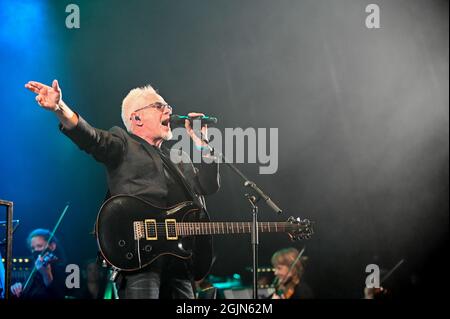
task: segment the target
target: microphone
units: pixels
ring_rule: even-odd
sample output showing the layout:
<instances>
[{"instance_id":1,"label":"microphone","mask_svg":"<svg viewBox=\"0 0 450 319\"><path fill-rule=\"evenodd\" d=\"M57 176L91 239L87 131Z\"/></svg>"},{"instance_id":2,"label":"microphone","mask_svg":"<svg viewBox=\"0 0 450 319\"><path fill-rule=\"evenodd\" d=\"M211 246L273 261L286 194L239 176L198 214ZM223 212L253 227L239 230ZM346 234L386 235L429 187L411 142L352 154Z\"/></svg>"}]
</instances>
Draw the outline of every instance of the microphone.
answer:
<instances>
[{"instance_id":1,"label":"microphone","mask_svg":"<svg viewBox=\"0 0 450 319\"><path fill-rule=\"evenodd\" d=\"M200 120L202 124L209 124L207 125L215 124L219 121L216 117L206 116L193 116L195 117L187 116L183 116L174 114L170 116L170 123L173 124L180 124L184 125L186 119L192 122L194 120Z\"/></svg>"}]
</instances>

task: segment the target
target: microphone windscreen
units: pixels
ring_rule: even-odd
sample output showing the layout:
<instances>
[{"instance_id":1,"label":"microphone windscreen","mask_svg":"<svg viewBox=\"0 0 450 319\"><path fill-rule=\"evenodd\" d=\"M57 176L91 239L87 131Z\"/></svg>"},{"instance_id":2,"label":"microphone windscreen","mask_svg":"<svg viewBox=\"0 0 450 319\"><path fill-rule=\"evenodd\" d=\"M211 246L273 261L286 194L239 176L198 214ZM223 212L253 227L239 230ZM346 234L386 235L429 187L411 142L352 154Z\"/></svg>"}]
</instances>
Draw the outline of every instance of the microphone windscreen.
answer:
<instances>
[{"instance_id":1,"label":"microphone windscreen","mask_svg":"<svg viewBox=\"0 0 450 319\"><path fill-rule=\"evenodd\" d=\"M197 119L201 120L202 123L207 124L216 124L218 121L219 120L215 117L206 116L200 117L195 117L183 116L175 114L173 114L170 116L170 120L171 124L179 124L184 125L186 119L192 121Z\"/></svg>"}]
</instances>

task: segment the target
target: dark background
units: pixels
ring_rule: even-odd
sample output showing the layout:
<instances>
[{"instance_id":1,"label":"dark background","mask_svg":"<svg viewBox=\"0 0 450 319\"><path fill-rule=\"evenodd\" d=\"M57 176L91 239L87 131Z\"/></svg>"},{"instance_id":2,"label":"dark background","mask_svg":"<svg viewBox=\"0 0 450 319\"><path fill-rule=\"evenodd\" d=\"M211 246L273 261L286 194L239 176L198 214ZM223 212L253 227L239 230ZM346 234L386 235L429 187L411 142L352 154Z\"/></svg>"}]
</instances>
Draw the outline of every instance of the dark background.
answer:
<instances>
[{"instance_id":1,"label":"dark background","mask_svg":"<svg viewBox=\"0 0 450 319\"><path fill-rule=\"evenodd\" d=\"M292 243L282 234L261 234L260 265L269 265L271 255L278 249L291 246L301 249L305 244L309 261L306 278L318 298L361 298L365 281L367 264L376 263L382 268L391 269L401 258L406 261L389 280L400 297L436 285L446 285L448 229L449 86L448 2L419 0L377 1L381 11L381 29L367 29L365 7L372 2L347 0L333 1L270 0L188 1L6 1L0 3L1 127L0 198L14 201L15 217L22 222L14 237L14 256L28 255L24 239L32 229L39 227L52 228L67 201L72 204L57 234L64 245L71 261L79 264L96 254L96 241L89 235L106 190L104 169L57 131L57 121L53 115L38 108L32 94L22 87L30 79L50 84L54 77L60 81L65 102L96 127L105 129L120 124L120 103L131 88L151 83L179 114L200 111L219 117L219 129L230 127L279 128L279 163L276 175L259 175L258 164L238 164L242 169L284 209L283 216L277 216L264 205L260 204L260 220L286 220L291 214L316 221L315 235L307 242ZM207 200L212 219L219 221L251 221L251 215L240 182L229 169L223 166L221 191ZM245 275L245 267L251 266L250 236L242 235L215 238L217 261L212 271L217 276ZM70 3L79 4L81 14L81 29L67 29L65 7ZM431 297L438 292L426 290Z\"/></svg>"}]
</instances>

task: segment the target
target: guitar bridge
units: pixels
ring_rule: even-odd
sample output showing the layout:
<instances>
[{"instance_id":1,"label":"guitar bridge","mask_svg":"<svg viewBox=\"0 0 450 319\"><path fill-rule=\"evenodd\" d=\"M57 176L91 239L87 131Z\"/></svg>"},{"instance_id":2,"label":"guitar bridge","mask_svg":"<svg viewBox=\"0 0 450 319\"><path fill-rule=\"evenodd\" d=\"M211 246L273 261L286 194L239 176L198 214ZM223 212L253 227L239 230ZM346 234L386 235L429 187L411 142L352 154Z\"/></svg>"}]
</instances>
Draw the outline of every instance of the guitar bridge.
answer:
<instances>
[{"instance_id":1,"label":"guitar bridge","mask_svg":"<svg viewBox=\"0 0 450 319\"><path fill-rule=\"evenodd\" d=\"M134 221L133 224L134 235L134 239L137 240L144 238L144 222L140 221Z\"/></svg>"}]
</instances>

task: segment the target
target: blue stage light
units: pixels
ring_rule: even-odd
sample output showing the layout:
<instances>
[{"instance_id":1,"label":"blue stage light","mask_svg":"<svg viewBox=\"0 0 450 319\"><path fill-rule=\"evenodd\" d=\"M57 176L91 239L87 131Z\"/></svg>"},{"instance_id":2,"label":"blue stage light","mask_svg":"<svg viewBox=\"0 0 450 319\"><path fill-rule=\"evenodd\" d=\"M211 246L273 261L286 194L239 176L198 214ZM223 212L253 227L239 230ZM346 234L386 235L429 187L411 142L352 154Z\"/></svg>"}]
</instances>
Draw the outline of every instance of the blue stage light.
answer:
<instances>
[{"instance_id":1,"label":"blue stage light","mask_svg":"<svg viewBox=\"0 0 450 319\"><path fill-rule=\"evenodd\" d=\"M40 33L44 28L47 17L47 1L41 0L2 0L0 3L0 42L4 45L18 46L27 45L31 46L36 44L39 41Z\"/></svg>"}]
</instances>

